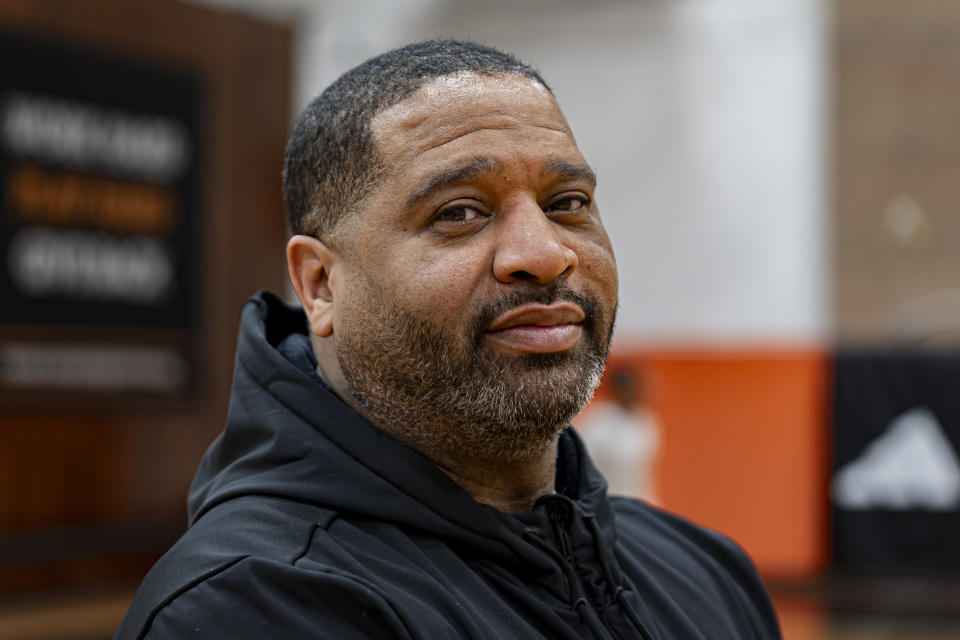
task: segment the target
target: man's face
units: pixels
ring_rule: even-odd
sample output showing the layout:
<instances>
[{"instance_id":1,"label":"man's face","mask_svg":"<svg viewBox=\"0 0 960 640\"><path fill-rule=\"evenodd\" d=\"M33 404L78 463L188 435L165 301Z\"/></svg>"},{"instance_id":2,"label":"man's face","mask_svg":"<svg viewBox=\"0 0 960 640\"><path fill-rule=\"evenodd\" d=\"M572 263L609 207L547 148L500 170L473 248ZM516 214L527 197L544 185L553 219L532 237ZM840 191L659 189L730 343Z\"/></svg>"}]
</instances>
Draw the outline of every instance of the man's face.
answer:
<instances>
[{"instance_id":1,"label":"man's face","mask_svg":"<svg viewBox=\"0 0 960 640\"><path fill-rule=\"evenodd\" d=\"M343 221L335 236L344 264L342 289L336 293L333 332L339 363L351 391L379 423L414 431L413 439L443 438L476 449L476 455L521 456L547 444L589 399L599 381L613 325L617 295L616 264L594 200L595 181L554 99L540 84L521 76L458 74L433 80L406 100L379 114L372 122L374 140L385 168L385 179L361 204L357 213Z\"/></svg>"}]
</instances>

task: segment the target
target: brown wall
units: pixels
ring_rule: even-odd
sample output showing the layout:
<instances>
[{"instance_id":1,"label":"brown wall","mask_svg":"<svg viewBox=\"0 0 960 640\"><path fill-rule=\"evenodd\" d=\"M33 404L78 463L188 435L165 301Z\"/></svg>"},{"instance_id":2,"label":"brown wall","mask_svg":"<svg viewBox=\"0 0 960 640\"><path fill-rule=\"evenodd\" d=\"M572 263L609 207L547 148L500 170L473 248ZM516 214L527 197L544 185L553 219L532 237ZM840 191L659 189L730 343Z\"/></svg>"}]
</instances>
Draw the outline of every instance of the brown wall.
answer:
<instances>
[{"instance_id":1,"label":"brown wall","mask_svg":"<svg viewBox=\"0 0 960 640\"><path fill-rule=\"evenodd\" d=\"M259 288L283 289L284 281L283 245L286 233L279 179L288 124L291 61L289 28L166 0L0 0L0 29L190 73L200 78L204 110L201 121L199 310L195 350L199 373L196 390L185 403L162 407L110 409L0 410L0 591L93 579L138 575L184 525L186 489L202 452L222 427L226 411L238 314L242 302Z\"/></svg>"},{"instance_id":2,"label":"brown wall","mask_svg":"<svg viewBox=\"0 0 960 640\"><path fill-rule=\"evenodd\" d=\"M920 342L925 344L960 341L960 251L960 199L957 188L960 176L960 3L938 0L838 0L835 4L834 148L835 168L834 276L836 325L841 342Z\"/></svg>"}]
</instances>

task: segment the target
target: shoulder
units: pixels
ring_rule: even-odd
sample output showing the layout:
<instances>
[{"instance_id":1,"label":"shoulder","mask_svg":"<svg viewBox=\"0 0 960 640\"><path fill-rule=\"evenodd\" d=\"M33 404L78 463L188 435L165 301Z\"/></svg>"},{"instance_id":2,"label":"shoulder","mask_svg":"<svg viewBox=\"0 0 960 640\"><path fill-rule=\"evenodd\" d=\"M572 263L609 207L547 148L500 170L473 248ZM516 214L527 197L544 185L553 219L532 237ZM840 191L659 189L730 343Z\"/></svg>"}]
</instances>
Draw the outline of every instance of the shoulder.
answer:
<instances>
[{"instance_id":1,"label":"shoulder","mask_svg":"<svg viewBox=\"0 0 960 640\"><path fill-rule=\"evenodd\" d=\"M616 518L618 546L627 564L642 565L644 571L665 593L677 598L682 607L684 598L713 603L721 614L752 630L755 638L780 638L776 616L765 588L749 556L738 544L725 535L672 513L640 501L627 498L612 498L611 502Z\"/></svg>"},{"instance_id":2,"label":"shoulder","mask_svg":"<svg viewBox=\"0 0 960 640\"><path fill-rule=\"evenodd\" d=\"M391 624L389 608L377 594L376 587L335 568L305 572L296 568L315 535L337 517L335 511L264 496L251 496L226 502L201 517L151 570L143 582L114 639L129 640L144 638L246 638L285 637L310 621L297 619L295 612L307 609L296 604L307 597L332 613L324 618L335 631L337 618L347 621L353 633L369 619L370 634L380 633L384 624ZM403 637L402 626L390 631L394 637Z\"/></svg>"},{"instance_id":3,"label":"shoulder","mask_svg":"<svg viewBox=\"0 0 960 640\"><path fill-rule=\"evenodd\" d=\"M752 563L744 551L728 537L716 531L693 522L679 515L654 506L639 500L622 497L611 497L610 502L616 517L617 527L620 536L625 536L627 541L642 541L644 546L655 548L661 551L673 551L678 554L708 555L723 563L744 564L752 568Z\"/></svg>"}]
</instances>

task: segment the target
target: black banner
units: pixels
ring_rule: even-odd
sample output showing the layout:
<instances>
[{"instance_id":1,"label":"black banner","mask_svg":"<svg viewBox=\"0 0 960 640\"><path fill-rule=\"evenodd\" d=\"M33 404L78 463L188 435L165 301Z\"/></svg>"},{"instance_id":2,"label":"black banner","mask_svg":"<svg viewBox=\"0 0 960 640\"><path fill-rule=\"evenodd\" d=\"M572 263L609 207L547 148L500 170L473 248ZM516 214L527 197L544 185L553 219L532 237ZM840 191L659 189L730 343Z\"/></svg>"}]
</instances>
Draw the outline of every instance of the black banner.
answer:
<instances>
[{"instance_id":1,"label":"black banner","mask_svg":"<svg viewBox=\"0 0 960 640\"><path fill-rule=\"evenodd\" d=\"M114 396L118 394L184 394L193 376L192 337L197 320L198 174L200 98L199 83L192 75L50 43L0 35L0 152L0 290L0 402L17 404L38 396L50 402L71 394Z\"/></svg>"},{"instance_id":2,"label":"black banner","mask_svg":"<svg viewBox=\"0 0 960 640\"><path fill-rule=\"evenodd\" d=\"M834 567L850 571L885 571L900 572L960 570L960 352L917 353L854 351L840 351L836 356L834 373L833 470L831 489Z\"/></svg>"}]
</instances>

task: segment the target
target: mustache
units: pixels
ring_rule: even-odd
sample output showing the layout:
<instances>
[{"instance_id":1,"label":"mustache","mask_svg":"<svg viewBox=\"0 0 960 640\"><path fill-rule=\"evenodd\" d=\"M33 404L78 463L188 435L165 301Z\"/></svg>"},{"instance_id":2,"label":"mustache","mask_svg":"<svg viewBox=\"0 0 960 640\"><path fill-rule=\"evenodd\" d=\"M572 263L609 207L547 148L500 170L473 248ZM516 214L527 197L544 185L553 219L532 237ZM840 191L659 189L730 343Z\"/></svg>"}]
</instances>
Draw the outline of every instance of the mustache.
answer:
<instances>
[{"instance_id":1,"label":"mustache","mask_svg":"<svg viewBox=\"0 0 960 640\"><path fill-rule=\"evenodd\" d=\"M545 286L531 285L512 291L508 294L482 305L473 319L472 324L473 335L480 336L481 332L497 317L519 306L532 303L546 305L559 301L568 301L579 306L584 313L584 319L582 323L588 330L595 322L595 307L589 298L572 290L565 281L556 280Z\"/></svg>"}]
</instances>

